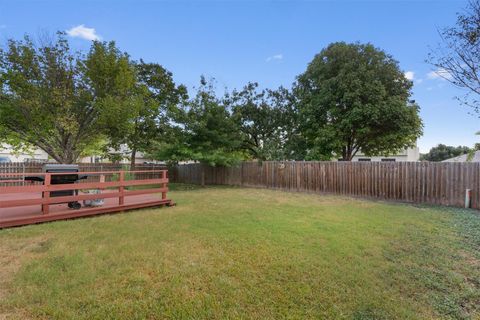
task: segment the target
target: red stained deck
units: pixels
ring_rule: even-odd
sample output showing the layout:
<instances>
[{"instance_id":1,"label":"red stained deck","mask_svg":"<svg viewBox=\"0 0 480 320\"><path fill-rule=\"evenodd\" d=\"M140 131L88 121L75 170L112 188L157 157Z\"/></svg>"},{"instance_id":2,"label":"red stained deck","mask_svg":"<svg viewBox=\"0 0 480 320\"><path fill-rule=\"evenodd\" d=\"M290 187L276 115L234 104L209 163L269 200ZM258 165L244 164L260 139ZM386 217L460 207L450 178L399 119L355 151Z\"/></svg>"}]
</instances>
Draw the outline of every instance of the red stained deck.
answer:
<instances>
[{"instance_id":1,"label":"red stained deck","mask_svg":"<svg viewBox=\"0 0 480 320\"><path fill-rule=\"evenodd\" d=\"M68 208L67 204L51 204L49 210L51 211L47 214L42 214L42 205L37 205L6 208L0 208L0 228L24 225L28 224L74 218L102 214L120 212L133 209L158 206L171 204L171 200L162 200L161 195L149 194L135 195L126 197L123 205L118 205L118 198L105 198L105 204L99 207L84 207L82 202L82 208L77 210ZM0 194L0 201L10 200L31 199L41 199L41 193L17 193L15 194Z\"/></svg>"},{"instance_id":2,"label":"red stained deck","mask_svg":"<svg viewBox=\"0 0 480 320\"><path fill-rule=\"evenodd\" d=\"M82 217L108 213L114 213L134 209L167 205L173 205L172 201L166 198L168 180L166 170L158 171L160 178L133 180L123 180L124 172L118 172L121 181L113 182L105 182L105 181L58 185L49 185L50 176L43 186L24 186L0 187L0 228L25 225L29 224ZM78 195L65 197L49 197L50 191L88 188L102 189L102 194L91 195L85 194L80 191ZM88 199L104 199L104 205L97 207L83 207L83 201ZM153 185L151 184L160 184L160 188L134 190L130 191L124 188L128 186ZM68 208L67 203L54 203L60 200L77 201L82 204L82 208L76 210ZM106 191L105 187L112 187L114 188ZM141 173L144 171L135 171L132 173ZM47 193L42 198L42 192ZM42 207L42 203L48 205ZM158 173L151 171L150 173ZM43 174L49 176L51 174Z\"/></svg>"}]
</instances>

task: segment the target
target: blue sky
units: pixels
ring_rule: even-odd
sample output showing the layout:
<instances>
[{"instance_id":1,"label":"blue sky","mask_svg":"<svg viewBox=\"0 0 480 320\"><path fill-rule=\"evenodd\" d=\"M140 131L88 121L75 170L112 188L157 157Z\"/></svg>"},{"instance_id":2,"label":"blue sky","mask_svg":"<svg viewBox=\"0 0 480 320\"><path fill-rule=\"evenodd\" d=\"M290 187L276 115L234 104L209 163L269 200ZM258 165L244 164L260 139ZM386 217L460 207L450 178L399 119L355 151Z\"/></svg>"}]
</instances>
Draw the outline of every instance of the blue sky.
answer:
<instances>
[{"instance_id":1,"label":"blue sky","mask_svg":"<svg viewBox=\"0 0 480 320\"><path fill-rule=\"evenodd\" d=\"M0 1L0 40L3 44L8 38L59 30L71 30L73 48L88 49L90 39L98 37L104 40L115 40L121 49L131 54L133 58L160 63L172 72L176 81L192 87L198 83L200 75L215 77L219 87L239 88L249 81L256 81L263 87L290 86L298 74L302 73L315 54L331 42L339 41L356 42L370 42L394 56L404 71L413 73L415 99L421 107L421 116L424 122L424 136L417 142L422 153L438 143L453 145L472 145L480 139L475 134L480 128L478 117L469 114L469 109L460 105L453 97L463 93L447 82L431 76L432 67L424 62L430 47L435 47L439 40L437 28L454 24L456 14L465 7L467 1L229 1L41 1Z\"/></svg>"}]
</instances>

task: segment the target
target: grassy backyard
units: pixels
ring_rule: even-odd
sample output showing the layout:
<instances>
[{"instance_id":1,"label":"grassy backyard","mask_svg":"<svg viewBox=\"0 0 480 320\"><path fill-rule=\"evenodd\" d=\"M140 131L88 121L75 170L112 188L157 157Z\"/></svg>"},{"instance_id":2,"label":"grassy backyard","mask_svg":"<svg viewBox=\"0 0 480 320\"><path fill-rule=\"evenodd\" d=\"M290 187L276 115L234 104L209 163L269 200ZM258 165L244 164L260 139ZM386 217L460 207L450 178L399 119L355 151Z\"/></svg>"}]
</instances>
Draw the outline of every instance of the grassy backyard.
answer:
<instances>
[{"instance_id":1,"label":"grassy backyard","mask_svg":"<svg viewBox=\"0 0 480 320\"><path fill-rule=\"evenodd\" d=\"M234 319L238 318L251 319L307 318L316 319L464 319L480 319L480 216L472 211L384 203L329 196L308 195L255 189L225 188L187 188L176 186L169 196L179 203L177 207L134 211L129 213L0 230L0 319L50 318L57 319Z\"/></svg>"}]
</instances>

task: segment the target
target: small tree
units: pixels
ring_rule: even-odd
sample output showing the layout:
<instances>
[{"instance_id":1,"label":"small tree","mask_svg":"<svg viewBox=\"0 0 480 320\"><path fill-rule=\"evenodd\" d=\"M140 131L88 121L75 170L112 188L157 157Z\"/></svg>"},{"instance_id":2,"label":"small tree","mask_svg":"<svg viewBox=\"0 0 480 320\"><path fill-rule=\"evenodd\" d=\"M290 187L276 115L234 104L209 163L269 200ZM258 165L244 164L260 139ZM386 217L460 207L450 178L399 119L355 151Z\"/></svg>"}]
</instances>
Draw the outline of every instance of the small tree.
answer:
<instances>
[{"instance_id":1,"label":"small tree","mask_svg":"<svg viewBox=\"0 0 480 320\"><path fill-rule=\"evenodd\" d=\"M128 146L130 153L131 170L134 170L137 151L149 153L153 146L154 141L167 139L167 133L172 115L177 113L178 104L181 100L185 99L187 94L184 86L176 86L170 73L160 65L155 63L146 63L140 59L140 62L135 64L136 76L136 81L135 88L130 99L128 119L125 126L119 126L113 122L110 133L110 148L119 149L122 144Z\"/></svg>"},{"instance_id":2,"label":"small tree","mask_svg":"<svg viewBox=\"0 0 480 320\"><path fill-rule=\"evenodd\" d=\"M440 30L442 41L435 50L430 51L427 61L436 68L436 73L456 86L467 91L466 96L458 98L462 103L471 107L477 114L480 110L480 103L479 99L480 93L480 0L470 1L464 13L457 15L457 21L455 26Z\"/></svg>"},{"instance_id":3,"label":"small tree","mask_svg":"<svg viewBox=\"0 0 480 320\"><path fill-rule=\"evenodd\" d=\"M96 144L106 132L105 128L125 123L129 96L134 86L135 81L134 70L127 55L118 50L113 42L107 43L93 42L88 55L72 53L63 33L59 33L54 41L41 43L37 45L27 36L22 41L9 40L5 50L0 50L0 125L2 138L15 146L28 145L37 146L58 162L65 163L73 163L86 150Z\"/></svg>"},{"instance_id":4,"label":"small tree","mask_svg":"<svg viewBox=\"0 0 480 320\"><path fill-rule=\"evenodd\" d=\"M151 155L158 160L166 160L171 162L186 161L196 161L214 166L218 165L227 166L232 165L245 157L241 149L241 145L242 141L239 129L232 117L230 112L222 101L216 97L212 83L208 83L202 76L201 85L195 97L189 100L182 110L178 112L172 120L175 122L168 130L166 134L166 139L157 143L156 149Z\"/></svg>"},{"instance_id":5,"label":"small tree","mask_svg":"<svg viewBox=\"0 0 480 320\"><path fill-rule=\"evenodd\" d=\"M394 153L404 148L413 146L422 133L422 123L418 113L419 107L410 99L412 82L406 79L397 62L391 56L369 44L349 44L341 42L331 44L317 55L308 66L307 71L298 77L294 90L297 100L300 117L300 125L306 148L305 157L309 159L320 159L329 160L335 156L350 161L360 149L368 156Z\"/></svg>"}]
</instances>

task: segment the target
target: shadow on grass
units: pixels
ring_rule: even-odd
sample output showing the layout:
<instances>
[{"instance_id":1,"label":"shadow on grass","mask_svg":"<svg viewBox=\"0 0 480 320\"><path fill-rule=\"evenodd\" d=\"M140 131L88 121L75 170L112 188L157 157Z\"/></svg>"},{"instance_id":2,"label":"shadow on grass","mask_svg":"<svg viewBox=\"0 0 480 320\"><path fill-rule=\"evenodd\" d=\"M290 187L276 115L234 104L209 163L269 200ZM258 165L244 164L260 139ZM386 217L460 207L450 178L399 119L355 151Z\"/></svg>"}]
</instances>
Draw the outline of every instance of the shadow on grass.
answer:
<instances>
[{"instance_id":1,"label":"shadow on grass","mask_svg":"<svg viewBox=\"0 0 480 320\"><path fill-rule=\"evenodd\" d=\"M194 184L176 183L169 183L168 185L169 191L194 191L198 190L215 189L241 189L242 187L226 185L211 185L203 186Z\"/></svg>"}]
</instances>

